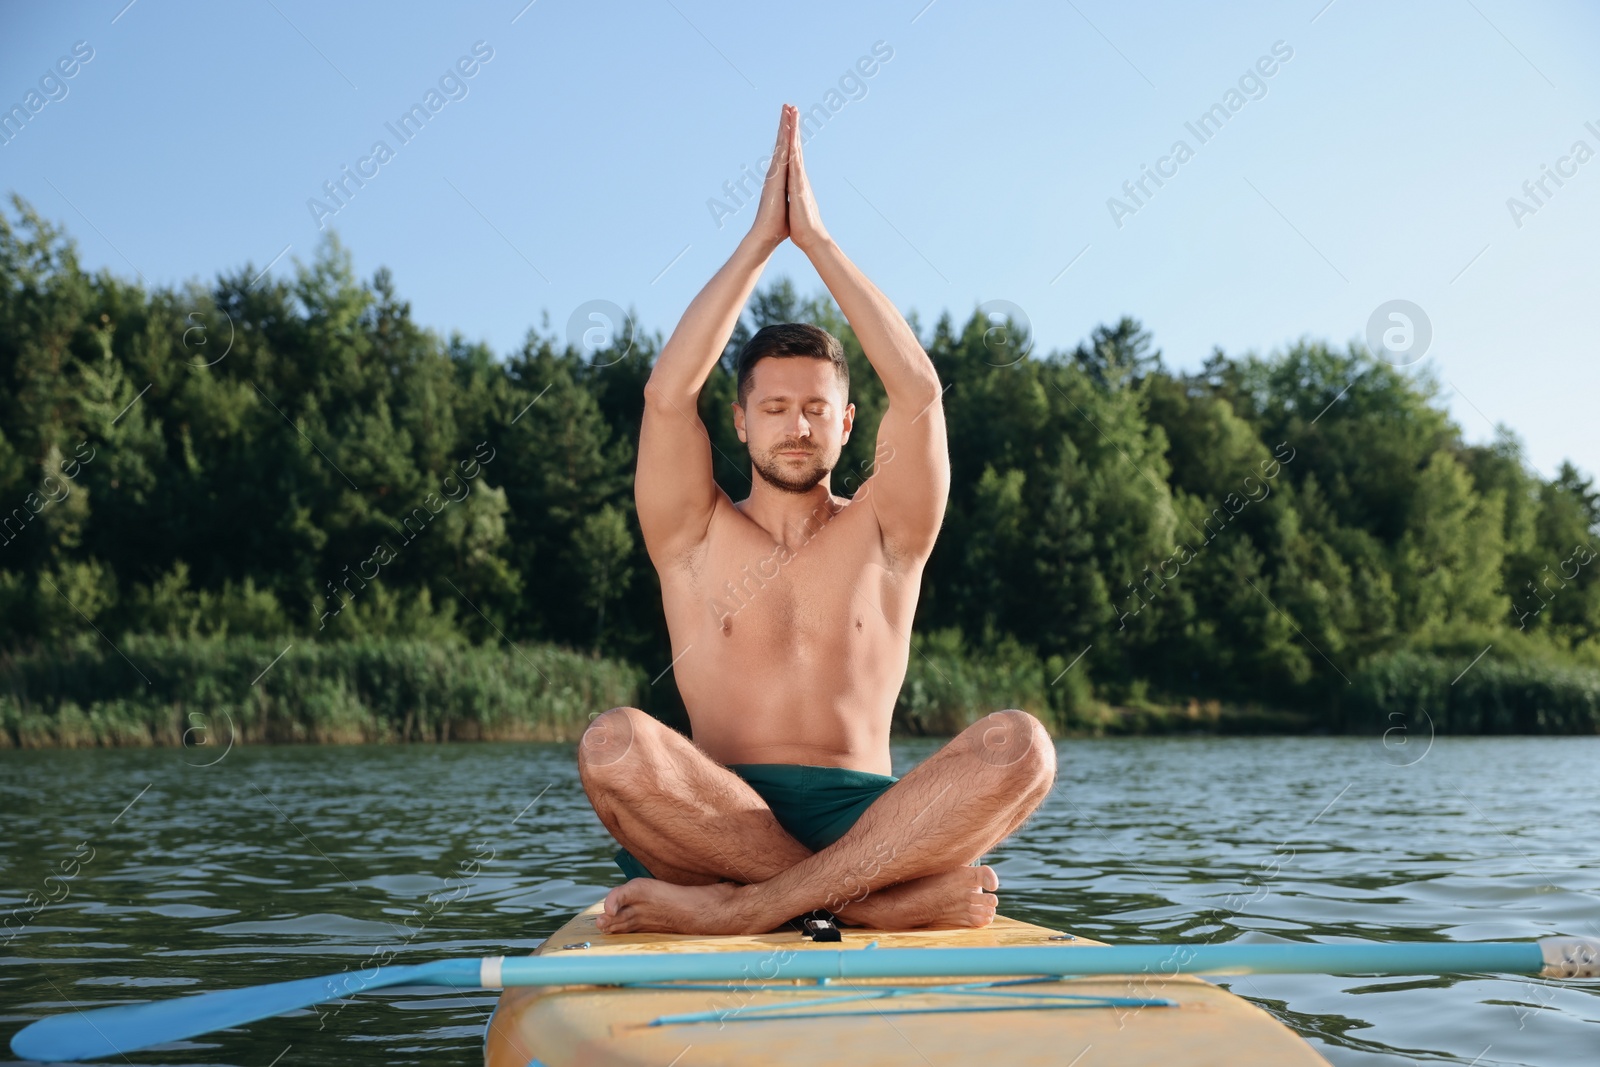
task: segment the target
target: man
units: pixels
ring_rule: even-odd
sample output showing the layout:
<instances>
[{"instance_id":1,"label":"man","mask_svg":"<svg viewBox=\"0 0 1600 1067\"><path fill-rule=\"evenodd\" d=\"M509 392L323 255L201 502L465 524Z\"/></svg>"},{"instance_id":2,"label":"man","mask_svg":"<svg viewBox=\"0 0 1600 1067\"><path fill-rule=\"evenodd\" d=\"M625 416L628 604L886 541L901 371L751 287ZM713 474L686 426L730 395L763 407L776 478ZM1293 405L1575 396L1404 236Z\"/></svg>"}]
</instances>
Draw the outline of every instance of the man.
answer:
<instances>
[{"instance_id":1,"label":"man","mask_svg":"<svg viewBox=\"0 0 1600 1067\"><path fill-rule=\"evenodd\" d=\"M600 819L624 847L617 860L631 879L608 894L597 923L604 932L760 933L821 907L852 924L886 928L986 925L995 916L997 877L977 860L1024 822L1053 786L1056 756L1044 727L1022 710L999 711L976 723L900 780L890 776L889 728L905 670L920 578L943 517L950 476L941 388L931 361L891 302L848 261L824 229L803 167L796 109L786 104L753 226L732 257L688 307L647 382L636 479L637 512L649 554L659 573L677 678L693 730L693 743L634 708L612 708L593 720L578 749L581 780ZM711 447L696 401L772 251L786 238L806 253L842 310L887 391L874 471L851 500L832 495L828 479L854 423L840 342L818 328L794 323L765 327L741 351L733 421L753 463L751 494L736 505L713 482Z\"/></svg>"}]
</instances>

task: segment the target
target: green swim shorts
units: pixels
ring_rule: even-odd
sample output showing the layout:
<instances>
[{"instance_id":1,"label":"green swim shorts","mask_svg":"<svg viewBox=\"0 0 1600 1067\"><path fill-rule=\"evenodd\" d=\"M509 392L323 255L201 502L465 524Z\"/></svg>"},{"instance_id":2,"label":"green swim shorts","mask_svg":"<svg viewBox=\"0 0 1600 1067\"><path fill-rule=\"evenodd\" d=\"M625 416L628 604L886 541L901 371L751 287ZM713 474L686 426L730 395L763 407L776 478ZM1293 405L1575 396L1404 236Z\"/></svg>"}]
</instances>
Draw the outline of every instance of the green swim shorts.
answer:
<instances>
[{"instance_id":1,"label":"green swim shorts","mask_svg":"<svg viewBox=\"0 0 1600 1067\"><path fill-rule=\"evenodd\" d=\"M728 768L750 785L770 807L782 827L809 850L819 851L844 835L873 801L900 779L895 777L836 767L789 764L731 764ZM627 878L654 876L624 848L616 853L616 862Z\"/></svg>"}]
</instances>

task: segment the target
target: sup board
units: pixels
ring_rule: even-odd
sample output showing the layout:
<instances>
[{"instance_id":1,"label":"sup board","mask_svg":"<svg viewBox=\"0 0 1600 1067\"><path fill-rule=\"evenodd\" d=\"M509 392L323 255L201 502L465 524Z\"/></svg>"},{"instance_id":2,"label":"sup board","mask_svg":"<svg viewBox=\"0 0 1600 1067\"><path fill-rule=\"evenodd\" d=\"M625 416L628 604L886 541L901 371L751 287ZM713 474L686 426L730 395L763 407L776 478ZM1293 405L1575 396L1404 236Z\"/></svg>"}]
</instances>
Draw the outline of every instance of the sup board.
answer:
<instances>
[{"instance_id":1,"label":"sup board","mask_svg":"<svg viewBox=\"0 0 1600 1067\"><path fill-rule=\"evenodd\" d=\"M519 987L504 991L484 1033L485 1067L571 1067L576 1066L695 1067L711 1064L818 1064L1010 1067L1014 1065L1228 1067L1327 1067L1327 1062L1297 1034L1248 1001L1195 976L1165 974L1071 978L960 978L774 980L758 971L737 982L667 982L618 986ZM595 924L598 902L580 913L542 943L534 955L607 954L648 956L729 951L785 953L817 949L1100 945L1104 943L1004 917L983 928L880 931L844 926L839 942L817 942L797 928L763 935L713 936L602 933Z\"/></svg>"}]
</instances>

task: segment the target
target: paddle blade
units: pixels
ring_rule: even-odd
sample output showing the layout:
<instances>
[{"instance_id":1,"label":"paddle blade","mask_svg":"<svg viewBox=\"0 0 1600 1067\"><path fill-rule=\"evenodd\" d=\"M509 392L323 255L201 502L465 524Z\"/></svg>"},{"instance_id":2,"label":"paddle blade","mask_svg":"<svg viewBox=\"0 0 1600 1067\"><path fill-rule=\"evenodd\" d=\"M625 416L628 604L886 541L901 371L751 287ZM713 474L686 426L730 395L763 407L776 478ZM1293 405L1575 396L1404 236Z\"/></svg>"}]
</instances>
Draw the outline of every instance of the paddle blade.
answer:
<instances>
[{"instance_id":1,"label":"paddle blade","mask_svg":"<svg viewBox=\"0 0 1600 1067\"><path fill-rule=\"evenodd\" d=\"M410 984L445 985L473 988L479 985L480 965L476 959L440 961L421 965L395 966L201 994L168 1000L67 1012L34 1022L17 1033L10 1042L12 1052L22 1059L51 1062L106 1057L233 1027L339 999L368 990Z\"/></svg>"}]
</instances>

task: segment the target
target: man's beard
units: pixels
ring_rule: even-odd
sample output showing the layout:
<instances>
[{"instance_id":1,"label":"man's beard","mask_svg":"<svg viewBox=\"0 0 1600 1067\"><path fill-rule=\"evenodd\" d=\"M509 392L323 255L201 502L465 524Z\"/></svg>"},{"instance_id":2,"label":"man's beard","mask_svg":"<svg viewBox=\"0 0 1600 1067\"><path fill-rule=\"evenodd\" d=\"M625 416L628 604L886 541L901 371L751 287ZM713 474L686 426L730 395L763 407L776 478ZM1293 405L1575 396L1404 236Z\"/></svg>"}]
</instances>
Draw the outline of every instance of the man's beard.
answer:
<instances>
[{"instance_id":1,"label":"man's beard","mask_svg":"<svg viewBox=\"0 0 1600 1067\"><path fill-rule=\"evenodd\" d=\"M761 478L780 491L796 494L806 494L829 475L837 462L837 455L830 460L817 450L808 450L812 458L819 461L809 468L793 474L786 466L787 459L779 454L786 450L793 451L802 449L786 442L758 456L752 454L752 465Z\"/></svg>"}]
</instances>

